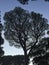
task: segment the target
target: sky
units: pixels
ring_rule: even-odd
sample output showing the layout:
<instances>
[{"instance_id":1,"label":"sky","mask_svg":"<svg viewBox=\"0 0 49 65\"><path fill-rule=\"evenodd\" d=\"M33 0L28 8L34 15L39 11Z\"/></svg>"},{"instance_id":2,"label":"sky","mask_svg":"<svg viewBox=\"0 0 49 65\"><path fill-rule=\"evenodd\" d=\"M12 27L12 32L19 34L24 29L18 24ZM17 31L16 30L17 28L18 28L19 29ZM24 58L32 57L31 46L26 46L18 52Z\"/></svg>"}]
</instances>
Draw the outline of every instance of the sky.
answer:
<instances>
[{"instance_id":1,"label":"sky","mask_svg":"<svg viewBox=\"0 0 49 65\"><path fill-rule=\"evenodd\" d=\"M20 4L17 0L0 0L0 5L1 17L2 25L4 22L3 17L5 13L6 12L7 12L14 9L14 8L19 6L20 7L21 7L26 10L31 11L29 12L33 11L37 13L41 13L43 16L44 17L48 19L49 22L49 2L45 2L44 0L39 0L31 2L33 1L29 1L29 4L27 5L28 4L24 5ZM21 54L19 55L23 54L23 49L18 48L20 49L13 47L15 46L10 47L12 46L9 46L9 44L7 40L5 40L3 33L2 35L4 39L4 43L3 47L5 47L3 49L5 53L4 55L16 55Z\"/></svg>"}]
</instances>

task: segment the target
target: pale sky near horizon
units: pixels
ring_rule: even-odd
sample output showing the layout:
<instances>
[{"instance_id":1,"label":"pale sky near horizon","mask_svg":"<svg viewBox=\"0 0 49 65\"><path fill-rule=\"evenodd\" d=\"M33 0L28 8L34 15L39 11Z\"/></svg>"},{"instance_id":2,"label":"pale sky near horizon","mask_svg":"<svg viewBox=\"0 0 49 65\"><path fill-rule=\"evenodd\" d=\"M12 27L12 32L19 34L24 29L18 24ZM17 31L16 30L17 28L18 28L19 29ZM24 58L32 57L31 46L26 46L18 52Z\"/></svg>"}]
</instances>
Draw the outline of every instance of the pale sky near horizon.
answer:
<instances>
[{"instance_id":1,"label":"pale sky near horizon","mask_svg":"<svg viewBox=\"0 0 49 65\"><path fill-rule=\"evenodd\" d=\"M28 5L24 5L20 4L17 0L0 0L0 8L2 19L1 19L3 24L3 21L4 23L3 17L5 13L6 12L7 12L14 9L15 7L19 6L26 10L27 10L31 12L32 11L43 14L43 17L47 18L49 21L49 2L44 2L44 0L39 0L31 2L33 1L30 1ZM15 48L14 46L10 47L8 43L9 42L5 40L4 43L3 48L4 46L3 50L5 51L5 55L17 55L15 54L19 55L17 54L23 54L23 50L21 49ZM4 37L4 36L3 35L3 37Z\"/></svg>"}]
</instances>

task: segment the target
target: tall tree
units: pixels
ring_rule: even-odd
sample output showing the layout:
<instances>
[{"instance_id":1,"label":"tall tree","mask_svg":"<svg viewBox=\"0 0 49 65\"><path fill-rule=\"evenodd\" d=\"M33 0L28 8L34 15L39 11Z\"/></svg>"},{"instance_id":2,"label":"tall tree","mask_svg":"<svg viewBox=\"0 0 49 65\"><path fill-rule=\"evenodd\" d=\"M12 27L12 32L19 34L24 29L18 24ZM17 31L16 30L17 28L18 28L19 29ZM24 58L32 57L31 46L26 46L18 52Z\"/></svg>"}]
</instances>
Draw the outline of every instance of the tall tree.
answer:
<instances>
[{"instance_id":1,"label":"tall tree","mask_svg":"<svg viewBox=\"0 0 49 65\"><path fill-rule=\"evenodd\" d=\"M31 56L32 55L33 57L34 52L38 50L38 48L40 52L41 48L43 48L40 43L39 43L41 38L43 37L45 30L49 29L48 28L48 26L47 22L48 24L47 19L43 18L41 14L37 13L31 12L31 14L27 11L19 7L17 7L13 10L5 13L4 18L5 22L4 29L5 27L4 31L5 30L4 36L5 34L5 38L10 42L10 45L13 45L17 47L22 47L24 52L25 58L25 65L29 65L28 64L29 59L28 61L30 55ZM39 47L40 44L41 47ZM37 55L37 54L36 53L36 55Z\"/></svg>"}]
</instances>

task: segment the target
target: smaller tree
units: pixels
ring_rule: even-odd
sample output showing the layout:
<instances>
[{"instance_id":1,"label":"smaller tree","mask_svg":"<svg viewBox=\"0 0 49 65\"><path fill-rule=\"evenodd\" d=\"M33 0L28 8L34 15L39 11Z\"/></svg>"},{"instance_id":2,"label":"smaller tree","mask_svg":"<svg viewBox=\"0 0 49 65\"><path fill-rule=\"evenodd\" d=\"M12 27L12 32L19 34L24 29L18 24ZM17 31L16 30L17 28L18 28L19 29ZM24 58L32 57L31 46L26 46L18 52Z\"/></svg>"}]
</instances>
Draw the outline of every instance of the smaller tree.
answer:
<instances>
[{"instance_id":1,"label":"smaller tree","mask_svg":"<svg viewBox=\"0 0 49 65\"><path fill-rule=\"evenodd\" d=\"M4 41L1 35L2 28L2 24L0 22L0 53L0 57L3 56L4 52L2 49L4 47L1 47L1 46L4 42Z\"/></svg>"}]
</instances>

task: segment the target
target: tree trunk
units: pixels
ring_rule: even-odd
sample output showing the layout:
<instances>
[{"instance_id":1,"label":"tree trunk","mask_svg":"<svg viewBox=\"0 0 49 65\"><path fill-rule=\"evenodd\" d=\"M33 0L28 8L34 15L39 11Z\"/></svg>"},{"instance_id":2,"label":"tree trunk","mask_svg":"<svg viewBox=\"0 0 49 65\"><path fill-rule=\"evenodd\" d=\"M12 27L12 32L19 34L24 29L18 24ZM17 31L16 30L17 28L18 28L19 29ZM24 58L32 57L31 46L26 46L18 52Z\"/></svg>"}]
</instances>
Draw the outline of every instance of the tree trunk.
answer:
<instances>
[{"instance_id":1,"label":"tree trunk","mask_svg":"<svg viewBox=\"0 0 49 65\"><path fill-rule=\"evenodd\" d=\"M24 51L25 61L24 65L28 65L29 61L28 54L27 56L27 51L26 50Z\"/></svg>"}]
</instances>

